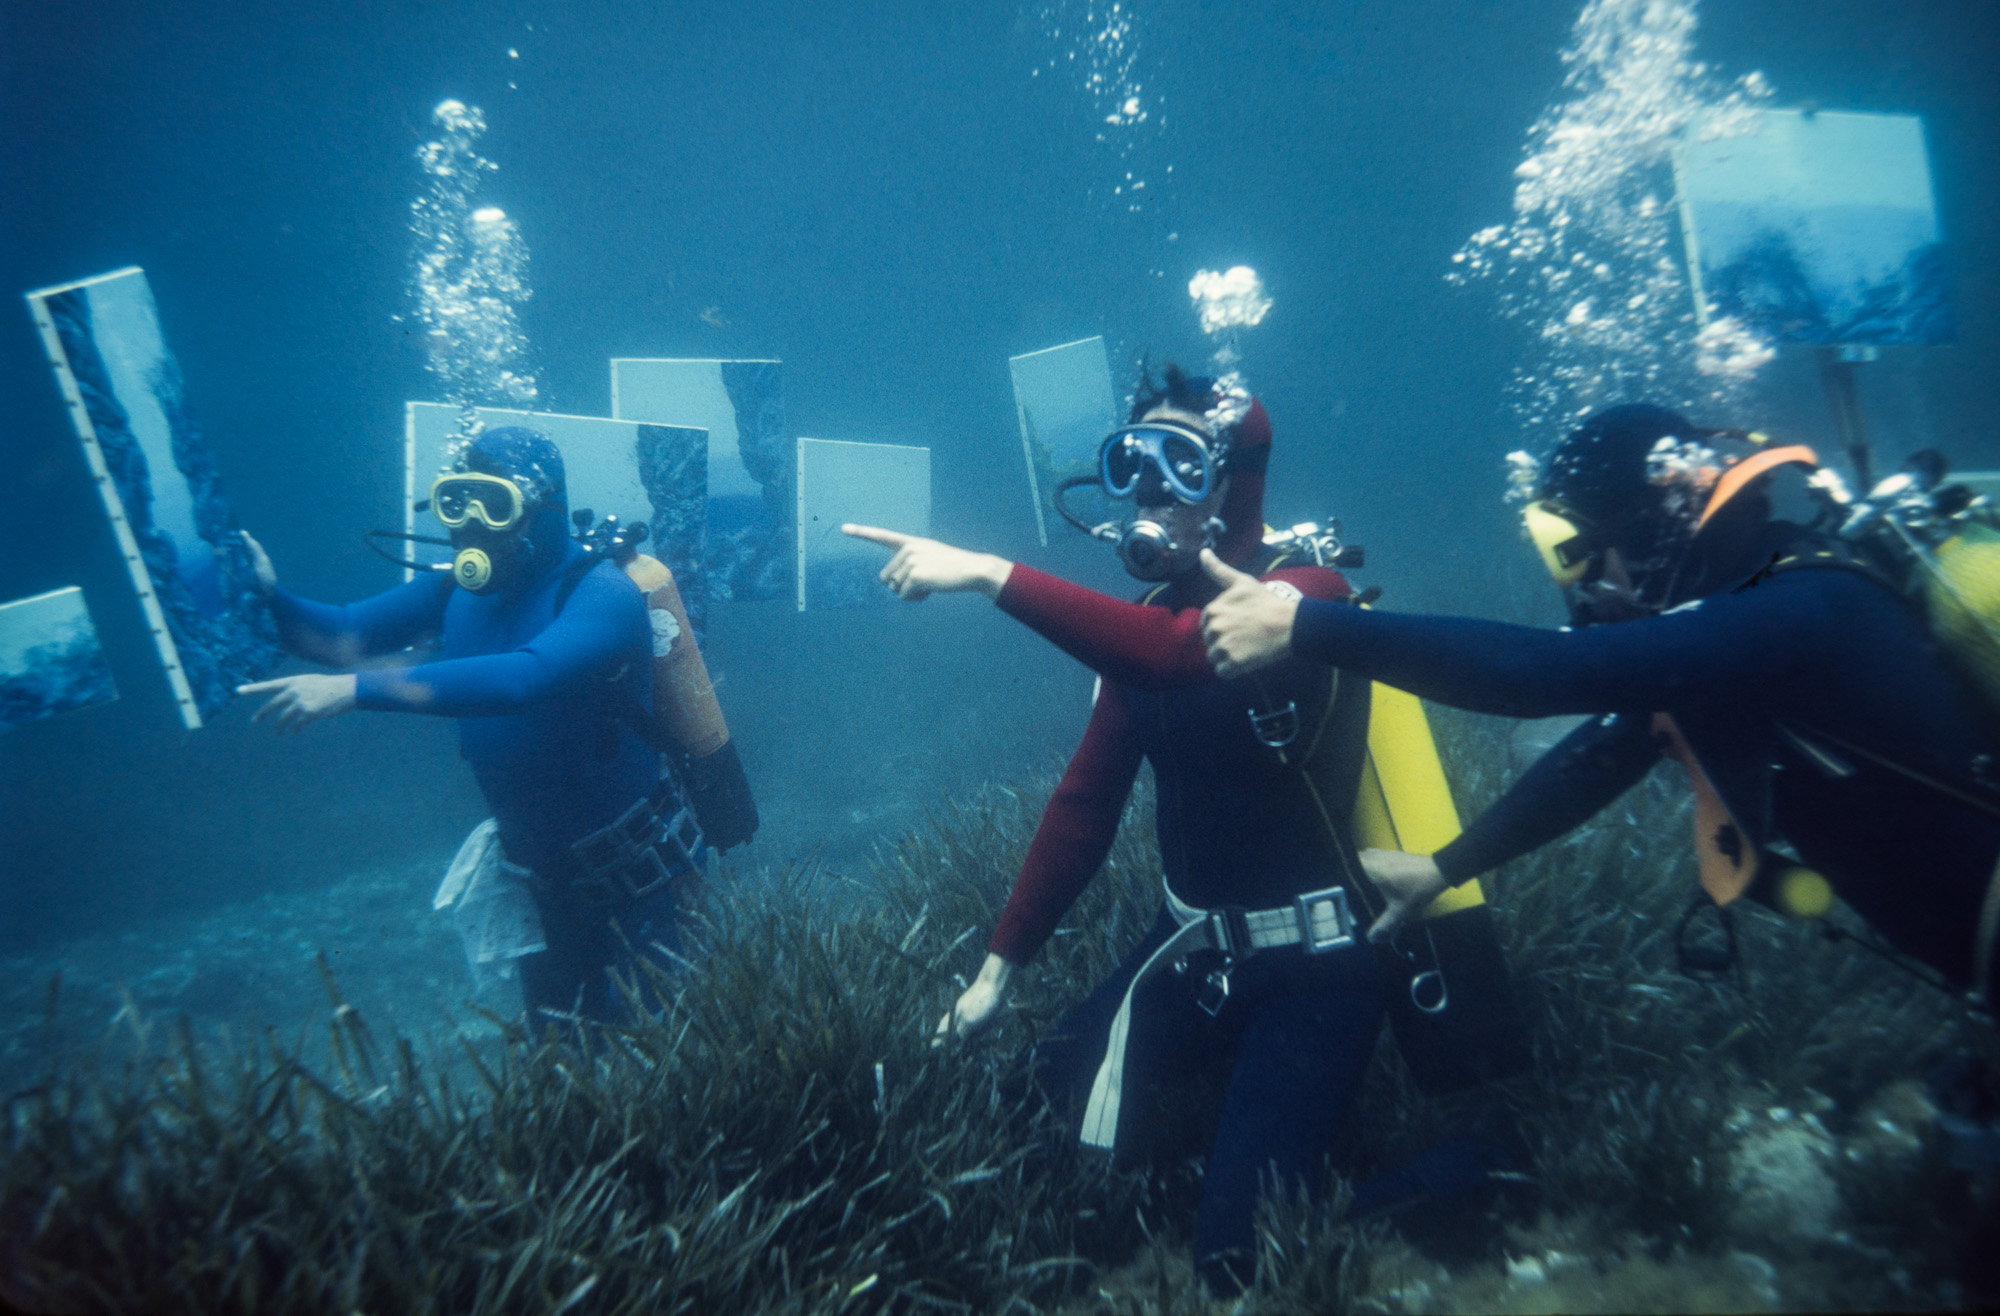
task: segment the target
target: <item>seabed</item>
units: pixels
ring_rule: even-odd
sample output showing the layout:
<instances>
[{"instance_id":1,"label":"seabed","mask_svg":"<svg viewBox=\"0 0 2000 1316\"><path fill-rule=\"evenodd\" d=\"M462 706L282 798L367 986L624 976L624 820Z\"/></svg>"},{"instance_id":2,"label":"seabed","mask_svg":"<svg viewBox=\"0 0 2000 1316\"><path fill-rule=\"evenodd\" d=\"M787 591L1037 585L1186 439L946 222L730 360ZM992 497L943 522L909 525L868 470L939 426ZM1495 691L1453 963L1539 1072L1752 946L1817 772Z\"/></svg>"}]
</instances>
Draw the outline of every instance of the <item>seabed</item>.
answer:
<instances>
[{"instance_id":1,"label":"seabed","mask_svg":"<svg viewBox=\"0 0 2000 1316\"><path fill-rule=\"evenodd\" d=\"M1135 803L1112 858L1039 962L994 1038L974 1045L932 1046L931 1029L977 964L1051 783L1038 780L935 803L928 820L863 864L725 875L703 914L707 949L693 968L657 983L672 999L660 1016L565 1042L524 1030L499 999L473 1003L459 945L427 900L446 855L0 962L0 1059L11 1077L0 1172L0 1300L31 1311L480 1312L928 1311L1157 1313L1206 1311L1186 1255L1199 1169L1187 1164L1115 1167L1078 1149L1068 1129L1019 1108L1008 1080L1033 1036L1105 973L1152 918L1158 893L1147 798ZM1988 1309L1995 1299L1996 1180L1952 1170L1922 1076L1974 1039L1955 1002L1859 949L1766 914L1741 917L1738 969L1699 981L1674 969L1668 936L1693 886L1680 788L1659 776L1631 794L1621 815L1499 872L1488 885L1534 1034L1535 1068L1498 1091L1529 1156L1528 1182L1455 1219L1347 1220L1290 1196L1266 1203L1258 1286L1227 1311L1517 1312ZM1366 1175L1466 1126L1479 1098L1426 1098L1384 1041L1349 1142L1349 1174ZM1461 803L1476 809L1502 784L1505 740L1493 723L1433 710Z\"/></svg>"}]
</instances>

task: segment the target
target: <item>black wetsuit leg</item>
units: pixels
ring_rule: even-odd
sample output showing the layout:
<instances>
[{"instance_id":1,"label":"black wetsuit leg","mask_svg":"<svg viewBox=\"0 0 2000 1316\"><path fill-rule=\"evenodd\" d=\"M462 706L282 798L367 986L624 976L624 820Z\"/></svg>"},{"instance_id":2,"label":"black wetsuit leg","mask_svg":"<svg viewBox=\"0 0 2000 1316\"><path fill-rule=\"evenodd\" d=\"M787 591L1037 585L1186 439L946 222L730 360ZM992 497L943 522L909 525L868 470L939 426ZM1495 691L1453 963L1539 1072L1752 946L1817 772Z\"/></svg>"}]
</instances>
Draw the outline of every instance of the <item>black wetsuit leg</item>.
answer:
<instances>
[{"instance_id":1,"label":"black wetsuit leg","mask_svg":"<svg viewBox=\"0 0 2000 1316\"><path fill-rule=\"evenodd\" d=\"M634 978L644 993L647 981L637 965L641 957L671 971L681 951L678 896L671 887L609 912L578 898L538 899L547 949L520 960L523 995L531 1026L538 1027L549 1018L545 1010L602 1022L621 1022L630 1015L625 999L612 980L612 974Z\"/></svg>"},{"instance_id":2,"label":"black wetsuit leg","mask_svg":"<svg viewBox=\"0 0 2000 1316\"><path fill-rule=\"evenodd\" d=\"M1206 1150L1203 1197L1196 1228L1196 1261L1212 1292L1239 1292L1254 1270L1255 1206L1270 1177L1288 1187L1302 1182L1315 1195L1323 1186L1342 1119L1358 1093L1385 1013L1388 987L1378 955L1364 945L1310 958L1293 949L1264 952L1234 966L1227 1004L1213 1017L1198 1006L1187 982L1170 971L1156 976L1135 995L1125 1057L1119 1135L1120 1156L1168 1157ZM1084 1109L1119 1005L1137 970L1177 927L1165 912L1116 972L1058 1024L1037 1050L1041 1090L1073 1115Z\"/></svg>"},{"instance_id":3,"label":"black wetsuit leg","mask_svg":"<svg viewBox=\"0 0 2000 1316\"><path fill-rule=\"evenodd\" d=\"M1231 1008L1225 1008L1220 1022L1231 1026L1234 1059L1206 1170L1194 1250L1199 1270L1211 1291L1222 1297L1239 1291L1254 1274L1255 1212L1260 1192L1273 1182L1288 1191L1302 1184L1315 1199L1324 1187L1340 1126L1361 1089L1386 1010L1388 985L1379 957L1364 944L1313 957L1291 950L1268 952L1239 965L1232 979Z\"/></svg>"}]
</instances>

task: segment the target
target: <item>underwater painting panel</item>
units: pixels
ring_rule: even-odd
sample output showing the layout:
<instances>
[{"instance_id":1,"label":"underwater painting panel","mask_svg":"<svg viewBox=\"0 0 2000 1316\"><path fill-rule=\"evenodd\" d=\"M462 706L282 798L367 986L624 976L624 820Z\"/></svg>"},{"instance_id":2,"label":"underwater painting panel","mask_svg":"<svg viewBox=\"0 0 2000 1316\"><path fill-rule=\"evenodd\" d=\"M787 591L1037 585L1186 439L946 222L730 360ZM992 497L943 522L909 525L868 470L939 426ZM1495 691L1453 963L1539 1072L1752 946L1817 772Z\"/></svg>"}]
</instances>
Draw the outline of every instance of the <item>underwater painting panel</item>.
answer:
<instances>
[{"instance_id":1,"label":"underwater painting panel","mask_svg":"<svg viewBox=\"0 0 2000 1316\"><path fill-rule=\"evenodd\" d=\"M705 547L709 597L716 602L784 599L793 590L792 504L794 500L792 450L784 434L782 364L774 360L643 359L619 358L611 361L613 416L656 424L705 429L708 433L708 499Z\"/></svg>"},{"instance_id":2,"label":"underwater painting panel","mask_svg":"<svg viewBox=\"0 0 2000 1316\"><path fill-rule=\"evenodd\" d=\"M1048 526L1056 484L1065 477L1094 473L1098 450L1104 438L1116 424L1116 405L1103 338L1095 337L1011 358L1009 362L1040 543L1048 544Z\"/></svg>"},{"instance_id":3,"label":"underwater painting panel","mask_svg":"<svg viewBox=\"0 0 2000 1316\"><path fill-rule=\"evenodd\" d=\"M1684 227L1701 321L1731 316L1773 341L1818 344L1944 344L1956 336L1922 122L1915 116L1767 110L1752 115L1753 131L1705 140L1699 125L1690 130L1676 161Z\"/></svg>"},{"instance_id":4,"label":"underwater painting panel","mask_svg":"<svg viewBox=\"0 0 2000 1316\"><path fill-rule=\"evenodd\" d=\"M703 558L708 437L701 429L644 424L632 421L478 407L474 417L485 430L521 426L544 434L562 451L570 511L591 510L599 520L614 514L625 525L643 520L650 530L640 549L660 559L673 572L692 623L699 631L704 624L707 596ZM410 403L406 405L406 483L411 494L406 527L413 533L446 537L447 531L428 510L417 512L414 504L427 498L432 480L454 463L461 444L458 407L444 404Z\"/></svg>"},{"instance_id":5,"label":"underwater painting panel","mask_svg":"<svg viewBox=\"0 0 2000 1316\"><path fill-rule=\"evenodd\" d=\"M117 699L117 690L79 587L70 587L0 604L0 730Z\"/></svg>"},{"instance_id":6,"label":"underwater painting panel","mask_svg":"<svg viewBox=\"0 0 2000 1316\"><path fill-rule=\"evenodd\" d=\"M144 271L132 267L71 284L31 291L26 296L144 614L183 724L193 729L228 703L237 685L265 677L281 660L274 626L255 592L254 574L204 438L188 406L178 365L166 344Z\"/></svg>"},{"instance_id":7,"label":"underwater painting panel","mask_svg":"<svg viewBox=\"0 0 2000 1316\"><path fill-rule=\"evenodd\" d=\"M898 600L877 577L887 559L881 546L841 534L842 522L855 522L917 535L930 534L930 448L802 439L797 440L798 610L887 605Z\"/></svg>"}]
</instances>

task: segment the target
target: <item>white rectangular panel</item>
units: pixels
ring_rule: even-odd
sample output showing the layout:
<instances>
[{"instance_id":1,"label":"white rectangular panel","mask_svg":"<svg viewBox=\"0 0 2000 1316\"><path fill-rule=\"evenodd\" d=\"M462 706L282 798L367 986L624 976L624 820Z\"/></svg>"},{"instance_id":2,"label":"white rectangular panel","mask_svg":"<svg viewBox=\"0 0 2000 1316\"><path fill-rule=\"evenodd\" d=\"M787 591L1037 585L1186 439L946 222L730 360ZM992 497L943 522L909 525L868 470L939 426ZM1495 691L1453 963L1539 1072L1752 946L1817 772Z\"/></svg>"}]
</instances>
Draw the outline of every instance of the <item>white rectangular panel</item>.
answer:
<instances>
[{"instance_id":1,"label":"white rectangular panel","mask_svg":"<svg viewBox=\"0 0 2000 1316\"><path fill-rule=\"evenodd\" d=\"M616 418L705 429L709 434L706 569L712 594L718 601L783 598L791 590L792 546L790 542L791 448L783 433L782 363L774 360L663 359L621 358L611 360L612 413Z\"/></svg>"},{"instance_id":2,"label":"white rectangular panel","mask_svg":"<svg viewBox=\"0 0 2000 1316\"><path fill-rule=\"evenodd\" d=\"M79 587L70 587L0 604L0 730L117 699L117 690Z\"/></svg>"},{"instance_id":3,"label":"white rectangular panel","mask_svg":"<svg viewBox=\"0 0 2000 1316\"><path fill-rule=\"evenodd\" d=\"M701 628L705 615L702 546L708 436L699 429L622 420L478 407L474 417L485 431L516 426L539 432L555 444L562 454L570 511L590 510L599 519L615 514L623 523L646 522L651 532L642 550L659 558L674 572L694 624ZM436 476L451 468L460 449L459 409L448 404L406 403L406 487L412 495L406 506L406 528L413 533L444 537L448 533L429 511L416 512Z\"/></svg>"},{"instance_id":4,"label":"white rectangular panel","mask_svg":"<svg viewBox=\"0 0 2000 1316\"><path fill-rule=\"evenodd\" d=\"M1009 362L1040 543L1046 545L1049 505L1056 483L1067 476L1092 472L1100 443L1116 424L1116 406L1103 338L1096 337L1010 358Z\"/></svg>"},{"instance_id":5,"label":"white rectangular panel","mask_svg":"<svg viewBox=\"0 0 2000 1316\"><path fill-rule=\"evenodd\" d=\"M874 605L895 600L877 577L886 557L881 546L844 535L839 527L848 521L918 535L930 534L930 448L802 439L797 440L797 478L798 610Z\"/></svg>"},{"instance_id":6,"label":"white rectangular panel","mask_svg":"<svg viewBox=\"0 0 2000 1316\"><path fill-rule=\"evenodd\" d=\"M209 451L187 402L178 365L167 346L144 271L131 267L77 282L32 291L25 295L127 568L182 724L193 729L230 701L238 684L266 676L280 658L273 625L255 592L254 577Z\"/></svg>"},{"instance_id":7,"label":"white rectangular panel","mask_svg":"<svg viewBox=\"0 0 2000 1316\"><path fill-rule=\"evenodd\" d=\"M1693 125L1675 158L1685 239L1701 321L1730 316L1771 340L1798 343L1938 344L1955 336L1922 121L1906 115L1764 110L1751 113L1747 132L1720 134L1710 125Z\"/></svg>"}]
</instances>

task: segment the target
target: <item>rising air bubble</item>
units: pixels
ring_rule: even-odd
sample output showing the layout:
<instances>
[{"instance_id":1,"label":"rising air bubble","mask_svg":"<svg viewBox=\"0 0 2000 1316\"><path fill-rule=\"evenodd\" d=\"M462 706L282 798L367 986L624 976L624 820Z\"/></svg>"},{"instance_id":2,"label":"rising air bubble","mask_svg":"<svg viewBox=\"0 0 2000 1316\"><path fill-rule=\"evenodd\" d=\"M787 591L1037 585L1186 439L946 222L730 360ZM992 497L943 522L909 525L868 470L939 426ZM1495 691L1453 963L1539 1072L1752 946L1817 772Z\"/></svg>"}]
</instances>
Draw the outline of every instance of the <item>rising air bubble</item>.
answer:
<instances>
[{"instance_id":1,"label":"rising air bubble","mask_svg":"<svg viewBox=\"0 0 2000 1316\"><path fill-rule=\"evenodd\" d=\"M1567 98L1549 106L1528 132L1525 157L1516 168L1513 222L1477 231L1453 258L1452 282L1493 279L1502 313L1527 323L1544 355L1518 364L1513 380L1514 410L1525 427L1542 431L1565 426L1598 407L1643 396L1665 405L1727 411L1772 353L1744 329L1711 327L1698 338L1674 210L1659 199L1672 194L1672 152L1692 123L1712 136L1746 131L1750 111L1771 93L1765 78L1753 72L1726 89L1692 56L1695 0L1589 0L1579 15L1564 59ZM1571 273L1593 280L1591 298L1578 299Z\"/></svg>"},{"instance_id":2,"label":"rising air bubble","mask_svg":"<svg viewBox=\"0 0 2000 1316\"><path fill-rule=\"evenodd\" d=\"M426 188L412 204L413 266L410 284L417 322L424 327L429 369L441 400L460 407L459 435L453 452L479 433L474 408L483 405L530 409L538 397L534 372L529 367L529 345L519 323L519 309L532 295L527 279L528 249L516 225L500 207L473 207L481 182L498 168L474 149L486 126L482 112L451 99L435 107L434 118L443 134L418 148L417 158L426 176Z\"/></svg>"},{"instance_id":3,"label":"rising air bubble","mask_svg":"<svg viewBox=\"0 0 2000 1316\"><path fill-rule=\"evenodd\" d=\"M1241 330L1258 325L1274 306L1254 268L1236 265L1225 272L1200 270L1187 286L1197 311L1201 328L1216 345L1211 359L1218 376L1216 387L1220 400L1205 416L1211 426L1220 431L1234 425L1247 413L1252 398L1236 366L1240 360L1239 337Z\"/></svg>"}]
</instances>

